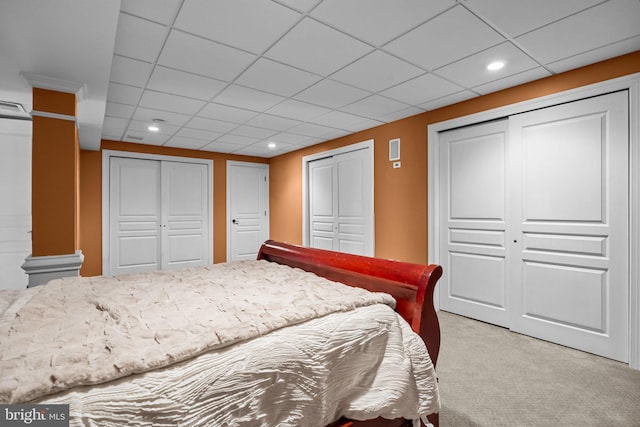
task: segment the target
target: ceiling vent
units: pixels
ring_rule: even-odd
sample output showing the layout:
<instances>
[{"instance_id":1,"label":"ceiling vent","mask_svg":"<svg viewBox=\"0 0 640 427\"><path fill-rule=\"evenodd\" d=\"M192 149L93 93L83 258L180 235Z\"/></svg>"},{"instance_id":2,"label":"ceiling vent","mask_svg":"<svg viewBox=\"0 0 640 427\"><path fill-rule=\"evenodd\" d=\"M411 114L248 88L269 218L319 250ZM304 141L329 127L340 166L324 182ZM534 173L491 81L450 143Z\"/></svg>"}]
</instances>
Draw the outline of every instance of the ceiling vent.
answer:
<instances>
[{"instance_id":1,"label":"ceiling vent","mask_svg":"<svg viewBox=\"0 0 640 427\"><path fill-rule=\"evenodd\" d=\"M31 117L26 111L22 104L17 103L8 101L0 101L0 118L6 118L24 120L31 120Z\"/></svg>"}]
</instances>

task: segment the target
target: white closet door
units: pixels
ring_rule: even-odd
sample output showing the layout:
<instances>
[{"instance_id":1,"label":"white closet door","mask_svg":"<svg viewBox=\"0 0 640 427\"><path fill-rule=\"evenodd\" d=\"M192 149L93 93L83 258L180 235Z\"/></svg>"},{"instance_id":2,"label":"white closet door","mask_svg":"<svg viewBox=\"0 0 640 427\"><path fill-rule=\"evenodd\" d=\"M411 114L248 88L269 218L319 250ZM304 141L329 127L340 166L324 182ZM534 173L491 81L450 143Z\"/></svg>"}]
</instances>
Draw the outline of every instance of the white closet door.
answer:
<instances>
[{"instance_id":1,"label":"white closet door","mask_svg":"<svg viewBox=\"0 0 640 427\"><path fill-rule=\"evenodd\" d=\"M511 268L514 291L512 295L511 326L513 330L622 361L628 361L628 105L627 92L618 92L513 116L510 121L510 164L514 181L510 195L514 228L509 243L514 246Z\"/></svg>"},{"instance_id":2,"label":"white closet door","mask_svg":"<svg viewBox=\"0 0 640 427\"><path fill-rule=\"evenodd\" d=\"M112 157L110 163L110 275L156 270L162 267L161 241L162 237L161 196L161 162L154 160L146 160Z\"/></svg>"},{"instance_id":3,"label":"white closet door","mask_svg":"<svg viewBox=\"0 0 640 427\"><path fill-rule=\"evenodd\" d=\"M441 135L440 165L441 193L439 204L441 222L440 247L443 252L440 258L444 273L440 281L440 303L442 309L502 326L508 326L508 302L509 288L506 239L506 186L505 165L507 145L507 121L503 120L449 131Z\"/></svg>"},{"instance_id":4,"label":"white closet door","mask_svg":"<svg viewBox=\"0 0 640 427\"><path fill-rule=\"evenodd\" d=\"M371 212L373 211L372 186L370 179L372 165L368 158L368 149L341 154L334 157L336 180L337 203L335 212L337 245L336 250L347 253L373 256L373 240L371 234L373 218Z\"/></svg>"},{"instance_id":5,"label":"white closet door","mask_svg":"<svg viewBox=\"0 0 640 427\"><path fill-rule=\"evenodd\" d=\"M183 162L111 157L110 164L110 198L109 202L110 244L110 275L123 274L208 264L210 256L210 233L208 197L209 186L207 165Z\"/></svg>"},{"instance_id":6,"label":"white closet door","mask_svg":"<svg viewBox=\"0 0 640 427\"><path fill-rule=\"evenodd\" d=\"M32 250L31 231L31 164L32 142L32 121L9 119L0 119L0 289L26 289L28 282L28 277L22 267L26 257L30 255Z\"/></svg>"},{"instance_id":7,"label":"white closet door","mask_svg":"<svg viewBox=\"0 0 640 427\"><path fill-rule=\"evenodd\" d=\"M337 250L336 235L337 227L336 222L337 198L335 170L333 156L328 158L320 159L309 163L309 177L308 181L309 189L309 195L310 237L309 242L311 247L330 250Z\"/></svg>"},{"instance_id":8,"label":"white closet door","mask_svg":"<svg viewBox=\"0 0 640 427\"><path fill-rule=\"evenodd\" d=\"M269 238L269 219L268 210L269 200L268 165L256 163L227 161L227 174L228 238L228 261L255 259L262 243Z\"/></svg>"},{"instance_id":9,"label":"white closet door","mask_svg":"<svg viewBox=\"0 0 640 427\"><path fill-rule=\"evenodd\" d=\"M373 256L374 252L373 241L373 223L372 166L369 155L369 149L360 149L309 162L309 184L310 246L354 254Z\"/></svg>"},{"instance_id":10,"label":"white closet door","mask_svg":"<svg viewBox=\"0 0 640 427\"><path fill-rule=\"evenodd\" d=\"M200 164L163 161L161 165L162 186L162 269L177 268L206 264L208 259L209 230L207 198L208 184L208 173L206 165Z\"/></svg>"}]
</instances>

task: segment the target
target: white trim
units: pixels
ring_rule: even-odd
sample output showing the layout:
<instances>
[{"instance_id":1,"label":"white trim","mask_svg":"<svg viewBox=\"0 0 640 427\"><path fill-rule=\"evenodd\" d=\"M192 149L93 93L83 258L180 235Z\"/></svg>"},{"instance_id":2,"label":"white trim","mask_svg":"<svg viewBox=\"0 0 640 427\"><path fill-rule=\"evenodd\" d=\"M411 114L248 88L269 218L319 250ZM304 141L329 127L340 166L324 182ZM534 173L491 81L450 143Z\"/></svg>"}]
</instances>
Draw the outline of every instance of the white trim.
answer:
<instances>
[{"instance_id":1,"label":"white trim","mask_svg":"<svg viewBox=\"0 0 640 427\"><path fill-rule=\"evenodd\" d=\"M270 169L268 163L262 163L229 160L226 161L226 258L227 262L231 261L232 256L231 251L231 223L230 219L231 215L230 190L230 170L229 166L237 166L254 167L264 169L267 175L267 204L269 204L269 173ZM270 237L270 209L268 205L267 210L266 235Z\"/></svg>"},{"instance_id":2,"label":"white trim","mask_svg":"<svg viewBox=\"0 0 640 427\"><path fill-rule=\"evenodd\" d=\"M375 254L375 217L374 208L375 204L374 193L375 180L374 159L374 139L364 141L315 154L307 155L302 158L302 200L303 246L309 246L309 229L308 206L309 202L308 197L308 179L309 163L316 160L363 149L370 149L371 175L371 191L372 209L371 226L372 250Z\"/></svg>"},{"instance_id":3,"label":"white trim","mask_svg":"<svg viewBox=\"0 0 640 427\"><path fill-rule=\"evenodd\" d=\"M21 72L20 74L24 81L32 87L57 91L67 93L71 93L76 95L76 103L85 100L85 84L77 82L64 80L28 72Z\"/></svg>"},{"instance_id":4,"label":"white trim","mask_svg":"<svg viewBox=\"0 0 640 427\"><path fill-rule=\"evenodd\" d=\"M428 263L439 263L439 226L440 219L436 208L439 197L439 132L459 127L496 119L524 112L620 90L629 90L629 123L630 127L629 180L629 233L629 367L640 370L640 266L638 262L640 258L640 85L640 73L626 76L554 94L433 124L428 127ZM439 308L439 289L434 298L437 308Z\"/></svg>"},{"instance_id":5,"label":"white trim","mask_svg":"<svg viewBox=\"0 0 640 427\"><path fill-rule=\"evenodd\" d=\"M81 250L77 250L74 254L47 256L41 256L35 257L31 255L28 256L22 266L29 278L27 288L44 284L51 280L64 277L75 277L79 276L79 272L84 260L84 257Z\"/></svg>"},{"instance_id":6,"label":"white trim","mask_svg":"<svg viewBox=\"0 0 640 427\"><path fill-rule=\"evenodd\" d=\"M32 110L30 114L32 116L49 118L68 121L73 121L78 129L78 120L76 116L67 115L63 114L48 112L42 111Z\"/></svg>"},{"instance_id":7,"label":"white trim","mask_svg":"<svg viewBox=\"0 0 640 427\"><path fill-rule=\"evenodd\" d=\"M110 157L121 157L137 159L160 160L188 163L203 164L207 165L207 171L209 191L207 192L208 220L210 226L209 237L210 238L208 247L209 255L208 263L213 264L214 254L213 250L214 246L213 197L213 160L175 156L124 151L106 150L102 150L102 275L109 275L110 269L110 244L109 213L110 209L109 202L109 191Z\"/></svg>"}]
</instances>

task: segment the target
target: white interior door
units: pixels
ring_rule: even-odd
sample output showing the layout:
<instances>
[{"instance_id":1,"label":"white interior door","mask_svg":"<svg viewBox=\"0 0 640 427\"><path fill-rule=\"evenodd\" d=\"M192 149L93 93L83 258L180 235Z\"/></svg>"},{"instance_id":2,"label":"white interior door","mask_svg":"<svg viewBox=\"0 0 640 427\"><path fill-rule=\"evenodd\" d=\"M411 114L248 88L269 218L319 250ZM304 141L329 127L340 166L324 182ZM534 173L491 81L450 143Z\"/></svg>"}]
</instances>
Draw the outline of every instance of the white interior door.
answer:
<instances>
[{"instance_id":1,"label":"white interior door","mask_svg":"<svg viewBox=\"0 0 640 427\"><path fill-rule=\"evenodd\" d=\"M510 244L514 246L511 270L514 283L519 283L512 295L511 328L516 331L622 361L628 361L628 208L628 96L626 91L596 97L517 115L510 120L511 166L514 182L510 195L514 221Z\"/></svg>"},{"instance_id":2,"label":"white interior door","mask_svg":"<svg viewBox=\"0 0 640 427\"><path fill-rule=\"evenodd\" d=\"M31 233L31 183L32 121L9 119L0 119L0 289L26 289L28 282L28 276L21 267L26 257L30 255L32 250Z\"/></svg>"},{"instance_id":3,"label":"white interior door","mask_svg":"<svg viewBox=\"0 0 640 427\"><path fill-rule=\"evenodd\" d=\"M110 269L109 274L113 275L148 271L162 269L162 250L161 246L162 234L161 201L161 162L156 160L148 160L112 157L110 164L110 201L109 205L110 233Z\"/></svg>"},{"instance_id":4,"label":"white interior door","mask_svg":"<svg viewBox=\"0 0 640 427\"><path fill-rule=\"evenodd\" d=\"M261 244L269 238L269 170L267 164L231 161L227 161L227 233L229 237L227 241L227 261L233 261L251 259L256 259Z\"/></svg>"},{"instance_id":5,"label":"white interior door","mask_svg":"<svg viewBox=\"0 0 640 427\"><path fill-rule=\"evenodd\" d=\"M442 190L439 205L441 222L440 247L443 253L440 259L444 273L440 281L440 303L442 309L502 326L508 326L508 304L509 286L507 262L506 229L507 225L506 210L506 180L505 165L507 146L507 119L441 133L440 165Z\"/></svg>"},{"instance_id":6,"label":"white interior door","mask_svg":"<svg viewBox=\"0 0 640 427\"><path fill-rule=\"evenodd\" d=\"M208 214L209 210L207 193L209 187L207 165L201 164L164 161L161 164L162 174L162 231L163 235L162 244L163 249L162 264L162 269L179 268L206 264L209 257L209 229Z\"/></svg>"},{"instance_id":7,"label":"white interior door","mask_svg":"<svg viewBox=\"0 0 640 427\"><path fill-rule=\"evenodd\" d=\"M369 149L359 149L315 160L308 163L309 231L309 246L355 254L374 256L373 239L373 225L372 166Z\"/></svg>"}]
</instances>

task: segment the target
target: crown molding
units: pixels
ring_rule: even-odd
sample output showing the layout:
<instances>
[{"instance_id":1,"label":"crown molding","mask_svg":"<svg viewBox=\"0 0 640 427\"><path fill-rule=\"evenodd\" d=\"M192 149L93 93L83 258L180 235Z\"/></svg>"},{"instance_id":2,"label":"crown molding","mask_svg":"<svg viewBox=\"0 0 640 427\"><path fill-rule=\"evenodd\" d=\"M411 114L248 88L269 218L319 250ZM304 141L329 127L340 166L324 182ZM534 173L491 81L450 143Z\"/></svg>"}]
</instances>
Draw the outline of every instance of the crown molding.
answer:
<instances>
[{"instance_id":1,"label":"crown molding","mask_svg":"<svg viewBox=\"0 0 640 427\"><path fill-rule=\"evenodd\" d=\"M20 75L30 87L53 90L60 92L71 93L75 94L77 98L77 102L83 101L85 98L85 84L76 82L59 79L33 73L21 72Z\"/></svg>"}]
</instances>

